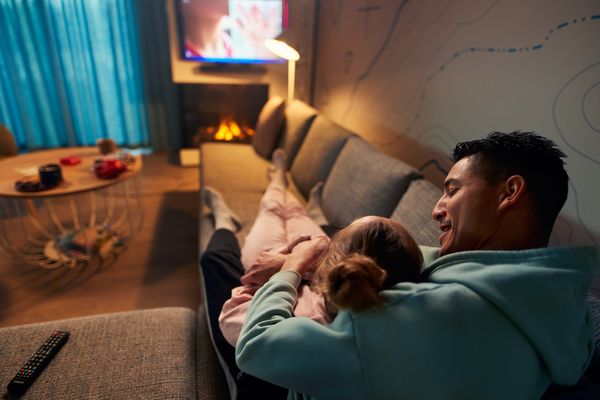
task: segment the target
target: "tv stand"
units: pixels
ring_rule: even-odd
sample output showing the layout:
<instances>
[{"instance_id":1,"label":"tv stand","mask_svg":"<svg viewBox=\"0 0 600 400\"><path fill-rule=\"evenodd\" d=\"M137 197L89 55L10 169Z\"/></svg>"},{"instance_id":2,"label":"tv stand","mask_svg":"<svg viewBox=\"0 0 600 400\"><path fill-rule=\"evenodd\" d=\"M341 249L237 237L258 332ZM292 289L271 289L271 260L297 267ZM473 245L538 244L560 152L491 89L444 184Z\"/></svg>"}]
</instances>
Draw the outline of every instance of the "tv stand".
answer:
<instances>
[{"instance_id":1,"label":"tv stand","mask_svg":"<svg viewBox=\"0 0 600 400\"><path fill-rule=\"evenodd\" d=\"M262 74L266 72L266 68L261 65L251 64L219 63L201 64L200 66L196 67L194 71L197 73L232 73L255 74Z\"/></svg>"}]
</instances>

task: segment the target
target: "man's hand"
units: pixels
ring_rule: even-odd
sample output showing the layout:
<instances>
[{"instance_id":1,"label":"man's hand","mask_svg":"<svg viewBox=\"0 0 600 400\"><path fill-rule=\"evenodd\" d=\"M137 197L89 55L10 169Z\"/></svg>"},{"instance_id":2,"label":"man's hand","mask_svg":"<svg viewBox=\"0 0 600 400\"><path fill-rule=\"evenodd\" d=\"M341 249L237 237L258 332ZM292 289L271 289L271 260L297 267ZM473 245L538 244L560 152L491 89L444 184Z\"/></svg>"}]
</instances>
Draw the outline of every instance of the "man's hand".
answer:
<instances>
[{"instance_id":1,"label":"man's hand","mask_svg":"<svg viewBox=\"0 0 600 400\"><path fill-rule=\"evenodd\" d=\"M329 248L330 240L325 236L319 236L303 241L297 244L286 258L281 269L283 271L294 271L300 274L304 279L311 280L317 266L316 264L319 259Z\"/></svg>"}]
</instances>

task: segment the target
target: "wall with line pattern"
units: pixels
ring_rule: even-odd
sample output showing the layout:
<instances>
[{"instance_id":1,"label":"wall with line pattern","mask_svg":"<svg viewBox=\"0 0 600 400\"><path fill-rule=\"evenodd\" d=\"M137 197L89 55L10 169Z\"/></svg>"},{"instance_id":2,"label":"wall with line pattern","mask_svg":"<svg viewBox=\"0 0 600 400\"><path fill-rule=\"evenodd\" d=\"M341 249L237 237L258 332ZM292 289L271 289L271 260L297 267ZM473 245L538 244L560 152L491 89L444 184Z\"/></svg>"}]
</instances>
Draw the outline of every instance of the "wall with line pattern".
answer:
<instances>
[{"instance_id":1,"label":"wall with line pattern","mask_svg":"<svg viewBox=\"0 0 600 400\"><path fill-rule=\"evenodd\" d=\"M554 140L566 153L571 182L569 197L552 236L551 245L588 244L600 246L600 66L600 1L590 0L321 0L320 8L314 105L333 120L356 132L379 148L422 169L426 176L439 184L450 166L447 156L456 142L484 137L489 131L536 131Z\"/></svg>"}]
</instances>

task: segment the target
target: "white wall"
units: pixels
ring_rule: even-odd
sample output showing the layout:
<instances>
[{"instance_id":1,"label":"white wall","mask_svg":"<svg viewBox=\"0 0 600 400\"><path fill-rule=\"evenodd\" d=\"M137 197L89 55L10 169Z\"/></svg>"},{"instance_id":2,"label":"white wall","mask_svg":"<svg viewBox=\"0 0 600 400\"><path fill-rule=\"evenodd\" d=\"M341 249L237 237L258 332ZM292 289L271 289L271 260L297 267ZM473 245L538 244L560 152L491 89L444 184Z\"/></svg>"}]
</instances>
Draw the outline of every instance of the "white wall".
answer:
<instances>
[{"instance_id":1,"label":"white wall","mask_svg":"<svg viewBox=\"0 0 600 400\"><path fill-rule=\"evenodd\" d=\"M596 0L426 0L412 1L390 0L321 0L317 57L315 106L336 122L355 131L377 146L417 167L424 166L425 175L439 184L449 166L447 157L456 142L484 137L490 131L533 130L554 140L568 155L567 168L572 180L569 197L553 235L551 245L584 244L600 245L600 211L598 207L600 187L600 3Z\"/></svg>"}]
</instances>

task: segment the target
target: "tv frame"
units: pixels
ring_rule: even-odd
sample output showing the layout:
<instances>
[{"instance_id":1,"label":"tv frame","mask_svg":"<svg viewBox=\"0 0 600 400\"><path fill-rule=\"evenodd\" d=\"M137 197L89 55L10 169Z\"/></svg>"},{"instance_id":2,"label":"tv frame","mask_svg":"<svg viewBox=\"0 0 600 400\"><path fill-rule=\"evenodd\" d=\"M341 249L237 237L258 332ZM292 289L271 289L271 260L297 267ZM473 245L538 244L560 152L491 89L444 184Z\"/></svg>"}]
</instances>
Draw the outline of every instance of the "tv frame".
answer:
<instances>
[{"instance_id":1,"label":"tv frame","mask_svg":"<svg viewBox=\"0 0 600 400\"><path fill-rule=\"evenodd\" d=\"M195 56L191 57L186 54L186 40L183 13L183 2L186 0L174 0L175 12L176 13L179 54L181 60L189 62L199 62L203 64L212 65L218 67L222 66L224 68L230 67L235 68L236 65L241 66L249 66L255 64L280 64L285 63L285 60L277 57L270 59L246 58L224 58ZM289 22L289 0L279 0L282 5L282 16L281 25L282 31L288 28Z\"/></svg>"}]
</instances>

